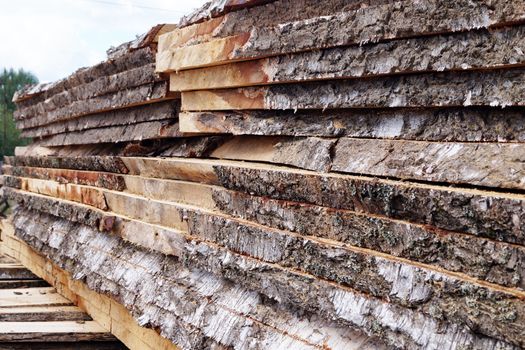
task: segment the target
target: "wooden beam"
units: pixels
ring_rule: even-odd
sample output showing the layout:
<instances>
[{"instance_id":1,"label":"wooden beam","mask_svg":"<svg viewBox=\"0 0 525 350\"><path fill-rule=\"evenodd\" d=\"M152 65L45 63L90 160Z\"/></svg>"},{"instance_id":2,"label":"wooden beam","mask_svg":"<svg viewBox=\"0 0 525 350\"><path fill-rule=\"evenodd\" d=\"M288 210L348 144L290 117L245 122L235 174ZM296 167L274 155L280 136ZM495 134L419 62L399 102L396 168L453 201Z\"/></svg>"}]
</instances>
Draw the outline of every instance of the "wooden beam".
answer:
<instances>
[{"instance_id":1,"label":"wooden beam","mask_svg":"<svg viewBox=\"0 0 525 350\"><path fill-rule=\"evenodd\" d=\"M279 110L315 109L319 110L345 108L434 107L487 106L524 106L525 102L521 99L523 92L521 82L525 75L525 69L520 68L511 70L478 72L455 72L372 78L364 80L352 80L320 82L304 84L278 85L232 89L182 92L182 111L245 110L256 109ZM513 85L507 88L508 83Z\"/></svg>"},{"instance_id":2,"label":"wooden beam","mask_svg":"<svg viewBox=\"0 0 525 350\"><path fill-rule=\"evenodd\" d=\"M0 290L0 307L4 308L11 307L9 308L32 306L64 306L73 304L70 301L58 294L54 288L50 287L44 288L29 288L21 290L19 289L6 289Z\"/></svg>"},{"instance_id":3,"label":"wooden beam","mask_svg":"<svg viewBox=\"0 0 525 350\"><path fill-rule=\"evenodd\" d=\"M216 134L310 137L344 137L379 139L394 139L430 141L477 142L525 142L524 111L489 108L454 108L432 109L391 108L383 109L308 111L277 111L273 110L196 112L184 112L179 115L179 123L181 132ZM449 127L453 124L454 128Z\"/></svg>"},{"instance_id":4,"label":"wooden beam","mask_svg":"<svg viewBox=\"0 0 525 350\"><path fill-rule=\"evenodd\" d=\"M131 108L114 110L106 112L89 115L78 118L50 124L45 126L34 128L26 129L21 132L21 136L26 137L41 137L68 132L82 131L83 130L127 125L150 121L169 119L176 119L180 105L179 100L170 100L168 101L138 106Z\"/></svg>"},{"instance_id":5,"label":"wooden beam","mask_svg":"<svg viewBox=\"0 0 525 350\"><path fill-rule=\"evenodd\" d=\"M105 172L76 170L52 168L46 168L19 166L3 165L2 169L3 174L12 176L51 180L63 183L71 183L85 185L91 185L119 191L125 189L126 186L124 177L121 175Z\"/></svg>"},{"instance_id":6,"label":"wooden beam","mask_svg":"<svg viewBox=\"0 0 525 350\"><path fill-rule=\"evenodd\" d=\"M36 141L34 143L45 147L78 145L138 141L154 139L175 138L188 137L194 134L182 133L179 130L179 125L176 118L158 121L151 121L127 125L117 126L112 126L100 128L75 131L52 135Z\"/></svg>"},{"instance_id":7,"label":"wooden beam","mask_svg":"<svg viewBox=\"0 0 525 350\"><path fill-rule=\"evenodd\" d=\"M112 173L125 174L129 172L125 165L120 157L104 156L94 156L93 155L86 157L71 157L49 156L42 157L36 156L6 156L4 164L15 166L38 167L42 168L63 169L94 171L100 171Z\"/></svg>"}]
</instances>

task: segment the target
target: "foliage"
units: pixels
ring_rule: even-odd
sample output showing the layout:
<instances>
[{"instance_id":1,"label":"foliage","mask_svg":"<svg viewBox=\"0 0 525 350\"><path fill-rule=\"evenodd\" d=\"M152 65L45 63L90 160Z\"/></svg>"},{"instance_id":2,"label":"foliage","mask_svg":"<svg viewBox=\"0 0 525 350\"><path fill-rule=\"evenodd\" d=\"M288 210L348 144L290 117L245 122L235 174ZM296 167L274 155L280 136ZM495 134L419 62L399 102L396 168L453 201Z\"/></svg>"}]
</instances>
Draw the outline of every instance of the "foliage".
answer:
<instances>
[{"instance_id":1,"label":"foliage","mask_svg":"<svg viewBox=\"0 0 525 350\"><path fill-rule=\"evenodd\" d=\"M0 155L3 159L3 155L14 155L14 147L27 144L29 140L20 138L20 133L16 128L13 118L13 113L16 107L12 100L15 92L27 85L31 85L39 82L35 75L22 69L17 70L4 68L0 74Z\"/></svg>"}]
</instances>

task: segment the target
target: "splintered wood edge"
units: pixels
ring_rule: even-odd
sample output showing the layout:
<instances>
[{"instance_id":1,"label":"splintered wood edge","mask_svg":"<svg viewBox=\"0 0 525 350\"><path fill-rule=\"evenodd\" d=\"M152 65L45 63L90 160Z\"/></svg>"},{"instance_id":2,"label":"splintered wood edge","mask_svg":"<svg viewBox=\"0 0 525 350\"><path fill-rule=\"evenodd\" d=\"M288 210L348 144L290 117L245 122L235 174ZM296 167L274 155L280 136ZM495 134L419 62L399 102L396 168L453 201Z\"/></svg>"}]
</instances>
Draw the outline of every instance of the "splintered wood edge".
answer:
<instances>
[{"instance_id":1,"label":"splintered wood edge","mask_svg":"<svg viewBox=\"0 0 525 350\"><path fill-rule=\"evenodd\" d=\"M69 295L80 308L102 326L110 330L113 335L132 350L136 349L163 350L180 350L177 346L152 329L141 327L125 307L108 297L91 290L83 283L72 278L69 273L63 270L36 252L27 244L14 236L14 229L8 218L0 221L4 232L9 239L6 247L4 241L0 246L3 251L9 251L10 255L18 258L24 266L40 277L56 287L61 286L59 293Z\"/></svg>"},{"instance_id":2,"label":"splintered wood edge","mask_svg":"<svg viewBox=\"0 0 525 350\"><path fill-rule=\"evenodd\" d=\"M156 72L161 73L167 73L187 69L217 65L223 62L232 62L231 56L233 52L244 45L250 38L250 32L237 35L190 46L180 48L173 50L169 50L157 53L156 58Z\"/></svg>"},{"instance_id":3,"label":"splintered wood edge","mask_svg":"<svg viewBox=\"0 0 525 350\"><path fill-rule=\"evenodd\" d=\"M200 39L206 39L210 38L213 32L222 24L225 19L225 15L220 17L216 17L204 22L181 28L174 27L173 30L160 33L158 40L158 52L162 52L182 46L191 40Z\"/></svg>"},{"instance_id":4,"label":"splintered wood edge","mask_svg":"<svg viewBox=\"0 0 525 350\"><path fill-rule=\"evenodd\" d=\"M247 61L197 69L174 72L170 74L170 83L169 85L170 91L178 92L196 90L200 90L224 88L242 87L273 83L273 79L268 59L259 59L261 60Z\"/></svg>"}]
</instances>

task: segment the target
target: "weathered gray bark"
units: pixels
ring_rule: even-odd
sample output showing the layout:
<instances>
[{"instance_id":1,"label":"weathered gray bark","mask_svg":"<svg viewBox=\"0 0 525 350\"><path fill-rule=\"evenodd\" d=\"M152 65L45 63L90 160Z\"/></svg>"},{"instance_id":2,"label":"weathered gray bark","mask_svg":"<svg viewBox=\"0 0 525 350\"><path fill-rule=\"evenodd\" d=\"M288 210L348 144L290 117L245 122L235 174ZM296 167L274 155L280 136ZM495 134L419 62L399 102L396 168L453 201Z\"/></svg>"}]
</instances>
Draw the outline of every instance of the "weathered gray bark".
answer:
<instances>
[{"instance_id":1,"label":"weathered gray bark","mask_svg":"<svg viewBox=\"0 0 525 350\"><path fill-rule=\"evenodd\" d=\"M297 308L320 314L328 318L333 318L350 326L359 327L372 334L379 334L402 348L413 348L440 349L444 347L456 348L460 347L487 348L510 347L510 345L500 341L481 336L453 323L441 324L419 312L395 306L384 301L368 297L307 275L281 269L275 265L268 264L201 243L196 243L191 253L185 256L184 265L206 270L225 277L248 288L259 291L274 299L285 303Z\"/></svg>"},{"instance_id":2,"label":"weathered gray bark","mask_svg":"<svg viewBox=\"0 0 525 350\"><path fill-rule=\"evenodd\" d=\"M155 139L185 137L179 130L179 125L177 119L173 119L157 121L152 121L120 126L114 126L63 133L49 136L35 142L35 144L42 146L64 146L90 144L108 143L117 142L115 143Z\"/></svg>"},{"instance_id":3,"label":"weathered gray bark","mask_svg":"<svg viewBox=\"0 0 525 350\"><path fill-rule=\"evenodd\" d=\"M179 100L171 100L163 102L150 104L100 113L82 117L48 125L30 129L26 129L21 132L21 136L26 137L41 137L55 134L99 128L122 125L126 125L149 121L168 119L177 117L180 106Z\"/></svg>"},{"instance_id":4,"label":"weathered gray bark","mask_svg":"<svg viewBox=\"0 0 525 350\"><path fill-rule=\"evenodd\" d=\"M444 322L463 324L483 334L520 345L524 344L523 334L525 326L525 306L519 297L478 285L434 271L430 271L411 265L406 262L398 262L372 255L368 252L349 250L294 236L288 233L268 230L238 223L225 218L189 214L190 234L204 240L210 240L224 247L215 252L211 245L206 251L205 243L197 243L205 251L193 251L187 258L191 260L200 258L211 263L210 271L217 267L220 273L237 268L240 276L232 277L240 283L245 272L265 285L265 277L264 265L275 272L278 279L280 266L308 273L323 280L333 281L350 287L354 290L375 296L394 304L405 306L416 312L421 312ZM239 252L239 256L236 268L223 260L227 251ZM271 267L247 258L244 267L241 262L246 255L261 261L272 263ZM220 257L217 266L214 257L218 253ZM250 268L259 265L261 270ZM316 294L310 296L315 300ZM259 286L258 290L265 293Z\"/></svg>"},{"instance_id":5,"label":"weathered gray bark","mask_svg":"<svg viewBox=\"0 0 525 350\"><path fill-rule=\"evenodd\" d=\"M114 236L110 236L52 217L27 211L16 214L14 221L17 235L45 254L60 266L73 273L74 277L85 280L89 287L112 296L131 310L142 325L161 328L162 334L184 348L207 348L206 342L215 341L240 349L251 348L271 348L275 345L286 345L292 349L319 348L323 347L353 349L361 346L365 348L385 347L375 339L368 339L358 332L325 322L314 315L303 315L295 314L281 306L265 299L261 295L246 290L206 273L184 269L176 259L126 244ZM53 230L52 226L61 226L61 230ZM101 258L97 261L92 260L94 256Z\"/></svg>"},{"instance_id":6,"label":"weathered gray bark","mask_svg":"<svg viewBox=\"0 0 525 350\"><path fill-rule=\"evenodd\" d=\"M179 27L184 27L192 24L201 22L211 18L217 17L226 13L238 11L248 7L259 6L266 3L270 3L277 0L225 0L213 0L207 2L199 8L195 10L191 13L182 17L179 23Z\"/></svg>"},{"instance_id":7,"label":"weathered gray bark","mask_svg":"<svg viewBox=\"0 0 525 350\"><path fill-rule=\"evenodd\" d=\"M269 59L267 67L271 67L272 81L282 82L304 80L327 79L413 72L473 69L484 69L510 65L523 65L525 61L525 55L520 54L525 48L525 26L516 26L493 31L483 30L473 31L452 35L419 38L404 40L398 40L385 43L331 49L323 51L306 52L301 54L281 56Z\"/></svg>"},{"instance_id":8,"label":"weathered gray bark","mask_svg":"<svg viewBox=\"0 0 525 350\"><path fill-rule=\"evenodd\" d=\"M255 195L298 202L310 203L332 208L346 209L354 211L375 214L416 223L431 225L444 230L462 232L506 242L525 244L524 226L525 222L525 202L521 196L492 193L472 190L413 184L362 177L327 175L290 171L218 165L214 167L221 185L226 188Z\"/></svg>"},{"instance_id":9,"label":"weathered gray bark","mask_svg":"<svg viewBox=\"0 0 525 350\"><path fill-rule=\"evenodd\" d=\"M389 109L306 111L240 111L183 113L180 115L181 123L187 118L193 132L211 133L229 133L235 135L245 135L339 137L403 139L409 140L470 142L483 141L498 142L525 141L525 116L523 111L515 109L450 108L448 109Z\"/></svg>"},{"instance_id":10,"label":"weathered gray bark","mask_svg":"<svg viewBox=\"0 0 525 350\"><path fill-rule=\"evenodd\" d=\"M525 144L477 143L455 143L447 142L441 143L413 141L367 140L340 138L334 148L334 156L330 171L377 176L420 180L432 182L470 185L488 187L516 189L521 190L525 189Z\"/></svg>"},{"instance_id":11,"label":"weathered gray bark","mask_svg":"<svg viewBox=\"0 0 525 350\"><path fill-rule=\"evenodd\" d=\"M82 170L108 172L112 173L127 174L129 171L119 157L105 156L93 156L75 157L60 157L48 156L44 157L32 156L9 156L5 157L5 164L18 167L20 166L44 168Z\"/></svg>"},{"instance_id":12,"label":"weathered gray bark","mask_svg":"<svg viewBox=\"0 0 525 350\"><path fill-rule=\"evenodd\" d=\"M326 172L330 170L331 164L332 151L337 141L336 139L328 139L312 137L308 138L263 137L235 137L219 145L207 157L214 158L265 162L288 165L305 169Z\"/></svg>"},{"instance_id":13,"label":"weathered gray bark","mask_svg":"<svg viewBox=\"0 0 525 350\"><path fill-rule=\"evenodd\" d=\"M143 85L139 87L122 90L112 94L100 96L89 99L74 102L70 105L48 112L43 111L30 107L25 115L21 116L21 119L16 122L17 127L22 129L35 127L49 124L55 122L62 121L89 114L99 113L117 109L158 102L168 99L173 99L167 91L167 82L160 82L156 83Z\"/></svg>"},{"instance_id":14,"label":"weathered gray bark","mask_svg":"<svg viewBox=\"0 0 525 350\"><path fill-rule=\"evenodd\" d=\"M459 233L439 230L427 225L411 224L377 216L370 217L365 214L295 202L283 201L217 189L213 193L213 199L218 209L228 215L259 223L274 228L292 231L307 236L314 236L376 251L443 268L451 271L464 273L473 277L509 287L515 287L525 290L525 248Z\"/></svg>"},{"instance_id":15,"label":"weathered gray bark","mask_svg":"<svg viewBox=\"0 0 525 350\"><path fill-rule=\"evenodd\" d=\"M4 188L4 195L15 202L20 206L27 209L41 211L59 217L64 217L73 222L80 223L98 230L111 232L115 221L114 216L109 215L100 210L97 210L87 206L43 196L20 191L9 188Z\"/></svg>"},{"instance_id":16,"label":"weathered gray bark","mask_svg":"<svg viewBox=\"0 0 525 350\"><path fill-rule=\"evenodd\" d=\"M525 69L513 69L511 70L499 70L487 72L458 72L385 78L378 78L367 80L311 84L287 86L276 86L269 89L265 99L266 104L273 109L319 108L390 107L423 107L446 106L468 106L472 105L487 106L525 106L521 97L525 93L524 89Z\"/></svg>"},{"instance_id":17,"label":"weathered gray bark","mask_svg":"<svg viewBox=\"0 0 525 350\"><path fill-rule=\"evenodd\" d=\"M44 114L69 105L75 102L113 93L121 90L128 89L165 80L154 73L154 63L145 66L118 73L114 75L103 76L92 82L75 87L54 95L42 102L23 108L19 108L14 112L13 116L15 120L22 119L27 115Z\"/></svg>"}]
</instances>

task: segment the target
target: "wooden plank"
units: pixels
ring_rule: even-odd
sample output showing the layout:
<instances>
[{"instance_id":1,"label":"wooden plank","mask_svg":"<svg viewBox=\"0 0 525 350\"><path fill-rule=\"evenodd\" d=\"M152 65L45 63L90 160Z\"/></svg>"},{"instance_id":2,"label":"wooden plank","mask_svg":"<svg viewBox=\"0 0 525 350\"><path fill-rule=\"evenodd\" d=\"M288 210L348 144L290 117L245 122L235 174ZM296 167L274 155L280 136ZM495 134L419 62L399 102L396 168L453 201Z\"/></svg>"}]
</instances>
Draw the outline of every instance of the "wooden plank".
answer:
<instances>
[{"instance_id":1,"label":"wooden plank","mask_svg":"<svg viewBox=\"0 0 525 350\"><path fill-rule=\"evenodd\" d=\"M254 195L299 202L311 203L333 208L338 208L370 213L413 222L432 225L450 231L464 232L514 243L525 242L522 232L522 226L525 222L523 207L523 196L504 193L498 193L480 190L412 183L338 174L320 174L308 171L255 163L248 163L220 160L207 160L175 158L169 159L127 158L123 159L132 174L148 177L175 179L218 185L231 189ZM506 216L509 220L504 222L498 219ZM470 212L469 216L464 215L466 209ZM478 203L492 203L486 206Z\"/></svg>"},{"instance_id":2,"label":"wooden plank","mask_svg":"<svg viewBox=\"0 0 525 350\"><path fill-rule=\"evenodd\" d=\"M65 107L75 102L115 93L121 90L132 88L147 84L150 84L165 80L154 73L154 63L152 61L142 66L134 68L112 75L104 75L92 81L66 90L51 96L43 101L25 107L19 106L12 116L17 120L23 118L27 114L31 115L31 111L36 110L43 114L61 108Z\"/></svg>"},{"instance_id":3,"label":"wooden plank","mask_svg":"<svg viewBox=\"0 0 525 350\"><path fill-rule=\"evenodd\" d=\"M34 142L36 144L47 147L92 144L119 142L126 142L168 138L175 138L192 136L192 134L182 133L179 130L179 125L176 119L168 119L170 120L152 121L120 126L115 126L69 132L52 135Z\"/></svg>"},{"instance_id":4,"label":"wooden plank","mask_svg":"<svg viewBox=\"0 0 525 350\"><path fill-rule=\"evenodd\" d=\"M285 109L293 110L301 109L372 108L407 107L420 107L499 106L525 106L525 101L520 97L524 94L522 81L525 77L525 69L519 68L513 70L478 72L455 72L372 78L364 80L348 80L333 82L321 82L302 84L278 85L232 89L182 92L182 110L187 111L200 111L258 109L278 110Z\"/></svg>"},{"instance_id":5,"label":"wooden plank","mask_svg":"<svg viewBox=\"0 0 525 350\"><path fill-rule=\"evenodd\" d=\"M65 342L88 341L107 341L114 340L114 337L94 321L83 321L79 322L71 321L53 321L49 322L0 322L0 341L7 342L40 342L44 341L51 342L56 342L60 341Z\"/></svg>"},{"instance_id":6,"label":"wooden plank","mask_svg":"<svg viewBox=\"0 0 525 350\"><path fill-rule=\"evenodd\" d=\"M51 287L47 287L45 288L10 289L0 290L0 307L4 308L9 307L13 308L17 307L34 306L60 306L71 305L72 303L57 293L55 289Z\"/></svg>"},{"instance_id":7,"label":"wooden plank","mask_svg":"<svg viewBox=\"0 0 525 350\"><path fill-rule=\"evenodd\" d=\"M80 203L84 203L95 207L102 210L107 210L107 205L99 190L86 187L78 186L71 184L64 184L56 182L50 182L45 180L35 179L19 178L20 182L20 189L43 195L56 197L57 198L68 198L76 201ZM11 177L7 176L6 179L16 179Z\"/></svg>"},{"instance_id":8,"label":"wooden plank","mask_svg":"<svg viewBox=\"0 0 525 350\"><path fill-rule=\"evenodd\" d=\"M308 138L249 137L236 137L220 145L207 155L211 158L265 162L288 165L315 171L324 172L329 171L331 166L331 150L336 143L336 139Z\"/></svg>"},{"instance_id":9,"label":"wooden plank","mask_svg":"<svg viewBox=\"0 0 525 350\"><path fill-rule=\"evenodd\" d=\"M445 0L426 0L418 3L389 3L339 14L283 24L267 28L254 28L252 31L187 47L183 47L158 53L156 61L157 72L169 72L215 65L235 61L244 60L338 46L351 45L442 33L466 31L472 29L497 27L510 23L519 22L525 19L525 9L523 4L518 2L511 4L504 0L493 2L479 1L474 4L466 0L456 1L452 4ZM412 24L416 22L420 24L416 29Z\"/></svg>"},{"instance_id":10,"label":"wooden plank","mask_svg":"<svg viewBox=\"0 0 525 350\"><path fill-rule=\"evenodd\" d=\"M126 186L124 178L120 175L106 172L88 171L63 169L30 167L3 165L2 170L4 175L10 175L19 177L23 177L52 180L63 183L71 183L85 185L91 185L119 191L125 189Z\"/></svg>"},{"instance_id":11,"label":"wooden plank","mask_svg":"<svg viewBox=\"0 0 525 350\"><path fill-rule=\"evenodd\" d=\"M129 172L120 157L104 156L95 156L91 155L86 157L66 157L48 156L44 157L32 156L27 156L5 157L5 164L16 166L39 167L43 168L64 169L84 170L89 171L93 170L113 173L126 174Z\"/></svg>"},{"instance_id":12,"label":"wooden plank","mask_svg":"<svg viewBox=\"0 0 525 350\"><path fill-rule=\"evenodd\" d=\"M37 322L60 321L90 321L92 317L90 317L76 306L36 306L34 307L24 307L8 308L0 307L0 322Z\"/></svg>"},{"instance_id":13,"label":"wooden plank","mask_svg":"<svg viewBox=\"0 0 525 350\"><path fill-rule=\"evenodd\" d=\"M21 136L26 137L40 137L67 132L71 132L105 127L120 126L149 121L177 118L177 112L180 108L178 100L170 100L168 101L139 106L131 108L110 111L81 117L36 128L26 129L21 132Z\"/></svg>"},{"instance_id":14,"label":"wooden plank","mask_svg":"<svg viewBox=\"0 0 525 350\"><path fill-rule=\"evenodd\" d=\"M516 55L514 49L525 50L525 43L523 39L525 27L520 26L491 31L483 30L444 36L426 37L404 40L400 40L374 45L355 46L329 49L230 64L200 69L175 72L170 75L170 91L200 90L307 81L367 77L380 75L403 74L434 71L465 70L507 68L522 66L525 62L525 55ZM509 56L517 57L509 62ZM388 57L384 56L387 51Z\"/></svg>"},{"instance_id":15,"label":"wooden plank","mask_svg":"<svg viewBox=\"0 0 525 350\"><path fill-rule=\"evenodd\" d=\"M42 210L59 217L64 211L69 213L69 219L72 221L81 223L87 226L94 227L102 231L111 231L115 223L115 217L102 211L86 205L80 204L73 206L72 207L70 202L54 200L48 197L34 193L30 196L24 195L21 191L10 188L5 188L4 193L10 198L23 206L28 206L33 208L36 210Z\"/></svg>"},{"instance_id":16,"label":"wooden plank","mask_svg":"<svg viewBox=\"0 0 525 350\"><path fill-rule=\"evenodd\" d=\"M121 90L111 94L74 102L70 105L47 112L35 107L28 108L20 118L16 122L17 127L21 129L32 128L49 124L56 122L63 121L90 114L106 112L112 110L131 107L174 99L176 96L167 92L168 86L168 82L164 81L158 83L142 85L138 87Z\"/></svg>"},{"instance_id":17,"label":"wooden plank","mask_svg":"<svg viewBox=\"0 0 525 350\"><path fill-rule=\"evenodd\" d=\"M388 108L379 110L373 109L358 110L296 111L227 111L205 112L184 112L179 115L180 131L185 132L213 134L222 133L241 135L288 136L301 137L343 137L418 140L422 141L495 142L525 142L525 115L523 111L504 109L485 108L399 109Z\"/></svg>"}]
</instances>

